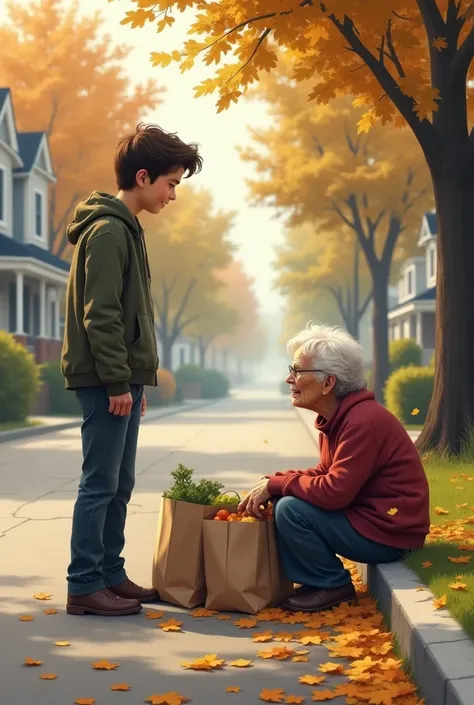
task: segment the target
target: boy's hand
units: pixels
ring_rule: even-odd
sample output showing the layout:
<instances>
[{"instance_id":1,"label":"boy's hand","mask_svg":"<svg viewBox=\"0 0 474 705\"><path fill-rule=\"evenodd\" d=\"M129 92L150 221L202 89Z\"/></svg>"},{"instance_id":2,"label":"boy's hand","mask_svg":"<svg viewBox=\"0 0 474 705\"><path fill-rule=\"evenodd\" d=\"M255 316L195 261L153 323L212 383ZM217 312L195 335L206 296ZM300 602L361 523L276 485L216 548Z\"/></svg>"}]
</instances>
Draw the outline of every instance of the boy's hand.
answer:
<instances>
[{"instance_id":1,"label":"boy's hand","mask_svg":"<svg viewBox=\"0 0 474 705\"><path fill-rule=\"evenodd\" d=\"M109 412L114 415L121 416L126 416L130 415L132 409L133 401L131 393L127 393L121 395L109 397L110 404L109 405Z\"/></svg>"},{"instance_id":2,"label":"boy's hand","mask_svg":"<svg viewBox=\"0 0 474 705\"><path fill-rule=\"evenodd\" d=\"M142 417L145 415L147 408L147 401L145 393L143 393L141 404L141 415Z\"/></svg>"}]
</instances>

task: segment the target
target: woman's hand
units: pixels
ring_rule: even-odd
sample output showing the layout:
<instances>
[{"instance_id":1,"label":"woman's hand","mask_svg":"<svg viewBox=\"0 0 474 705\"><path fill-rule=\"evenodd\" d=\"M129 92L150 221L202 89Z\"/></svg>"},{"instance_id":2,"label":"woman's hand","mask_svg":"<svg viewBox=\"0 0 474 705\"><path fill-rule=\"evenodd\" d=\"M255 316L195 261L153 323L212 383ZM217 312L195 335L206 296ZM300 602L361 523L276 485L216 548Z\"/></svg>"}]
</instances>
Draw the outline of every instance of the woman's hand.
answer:
<instances>
[{"instance_id":1,"label":"woman's hand","mask_svg":"<svg viewBox=\"0 0 474 705\"><path fill-rule=\"evenodd\" d=\"M271 496L268 490L268 485L269 481L267 478L263 478L255 487L251 489L238 506L238 511L242 512L246 511L250 515L259 519L263 518L259 508L261 504L264 504Z\"/></svg>"}]
</instances>

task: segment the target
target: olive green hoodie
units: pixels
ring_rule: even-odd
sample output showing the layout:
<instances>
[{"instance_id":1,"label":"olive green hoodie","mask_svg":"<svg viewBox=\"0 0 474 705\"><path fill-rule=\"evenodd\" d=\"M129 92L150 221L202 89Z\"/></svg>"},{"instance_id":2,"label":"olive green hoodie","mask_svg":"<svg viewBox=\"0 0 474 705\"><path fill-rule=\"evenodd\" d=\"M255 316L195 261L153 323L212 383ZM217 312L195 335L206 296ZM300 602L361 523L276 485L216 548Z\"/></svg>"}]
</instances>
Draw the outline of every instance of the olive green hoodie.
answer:
<instances>
[{"instance_id":1,"label":"olive green hoodie","mask_svg":"<svg viewBox=\"0 0 474 705\"><path fill-rule=\"evenodd\" d=\"M154 323L154 312L150 286L150 273L143 232L139 222L119 199L104 193L94 192L77 206L73 220L67 228L67 238L74 246L66 298L65 333L62 354L62 371L69 389L91 386L105 386L110 397L127 393L131 384L155 385L158 360Z\"/></svg>"}]
</instances>

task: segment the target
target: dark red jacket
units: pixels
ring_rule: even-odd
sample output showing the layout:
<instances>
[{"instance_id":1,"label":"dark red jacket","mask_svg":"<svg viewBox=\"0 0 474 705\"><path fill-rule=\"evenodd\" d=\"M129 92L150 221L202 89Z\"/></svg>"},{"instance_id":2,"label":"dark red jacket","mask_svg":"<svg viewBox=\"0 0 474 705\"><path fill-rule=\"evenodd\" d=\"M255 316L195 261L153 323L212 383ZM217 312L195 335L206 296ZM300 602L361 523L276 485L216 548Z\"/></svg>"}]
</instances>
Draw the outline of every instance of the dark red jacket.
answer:
<instances>
[{"instance_id":1,"label":"dark red jacket","mask_svg":"<svg viewBox=\"0 0 474 705\"><path fill-rule=\"evenodd\" d=\"M430 527L428 482L418 452L403 426L387 409L375 401L373 393L365 390L346 395L333 417L326 421L319 415L314 424L320 432L320 463L316 468L278 472L270 477L268 488L272 496L294 496L326 510L342 510L354 528L366 538L396 548L413 549L422 548ZM393 515L388 513L390 509L398 509Z\"/></svg>"}]
</instances>

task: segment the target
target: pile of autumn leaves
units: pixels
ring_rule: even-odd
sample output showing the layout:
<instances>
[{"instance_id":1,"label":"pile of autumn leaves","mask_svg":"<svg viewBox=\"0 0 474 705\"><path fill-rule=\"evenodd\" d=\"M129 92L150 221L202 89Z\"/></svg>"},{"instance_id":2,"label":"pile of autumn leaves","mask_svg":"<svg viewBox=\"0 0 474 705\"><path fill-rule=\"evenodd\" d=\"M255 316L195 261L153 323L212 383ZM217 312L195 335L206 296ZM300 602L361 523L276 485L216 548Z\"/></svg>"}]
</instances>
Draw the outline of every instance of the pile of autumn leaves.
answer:
<instances>
[{"instance_id":1,"label":"pile of autumn leaves","mask_svg":"<svg viewBox=\"0 0 474 705\"><path fill-rule=\"evenodd\" d=\"M307 696L292 694L290 681L287 690L267 688L261 690L258 697L262 702L292 704L330 701L342 695L348 705L422 705L424 701L416 695L416 686L409 680L402 667L402 662L394 653L391 633L384 630L383 617L377 610L374 602L364 595L365 587L361 585L355 566L347 564L357 585L360 598L359 605L351 607L346 605L319 614L290 613L278 608L265 610L253 617L242 617L232 622L237 628L251 630L252 642L264 645L256 654L260 659L302 663L309 662L310 646L324 645L331 658L348 660L348 664L329 661L318 666L317 672L295 677L295 682L309 687ZM183 669L205 672L227 669L248 669L254 666L253 660L241 659L227 661L216 654L209 654L190 662L182 662ZM164 620L165 612L160 610L147 610L144 617L156 621L156 626L165 632L181 632L184 623L174 618ZM145 701L151 705L181 705L190 699L177 692L150 695ZM219 620L232 620L233 616L199 608L189 612L193 618L215 618ZM91 663L93 669L116 672L120 664L106 661ZM247 704L251 701L248 691L235 684L229 684L225 690L230 694L242 693ZM133 687L126 683L117 683L110 686L111 690L128 691ZM75 705L95 705L95 698L78 698ZM345 676L344 682L330 686L329 676ZM25 666L41 666L43 662L26 658ZM56 674L42 674L44 680L56 679ZM34 596L38 599L49 599L50 595L42 593ZM258 626L263 623L273 627L258 631ZM57 646L67 647L70 642L57 642ZM44 610L49 614L55 614L57 610Z\"/></svg>"}]
</instances>

